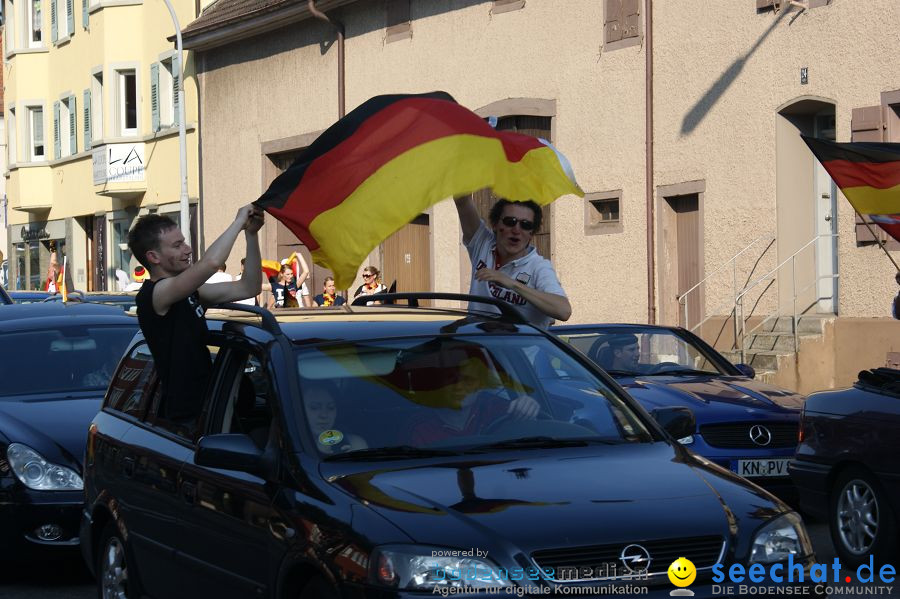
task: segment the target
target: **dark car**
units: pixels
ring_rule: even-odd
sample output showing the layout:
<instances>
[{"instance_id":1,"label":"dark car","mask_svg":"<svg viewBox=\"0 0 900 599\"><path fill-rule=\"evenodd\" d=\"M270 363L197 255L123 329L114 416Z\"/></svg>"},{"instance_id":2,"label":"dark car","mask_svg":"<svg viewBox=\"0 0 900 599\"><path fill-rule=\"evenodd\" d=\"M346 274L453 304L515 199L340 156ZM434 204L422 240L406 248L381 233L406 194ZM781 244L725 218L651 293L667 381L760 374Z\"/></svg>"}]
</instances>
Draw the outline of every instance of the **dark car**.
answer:
<instances>
[{"instance_id":1,"label":"dark car","mask_svg":"<svg viewBox=\"0 0 900 599\"><path fill-rule=\"evenodd\" d=\"M69 293L67 297L69 302L76 302L97 303L117 306L127 312L135 308L136 293L126 292L106 292L102 291L98 292L93 291L85 292L75 290ZM62 294L52 294L42 300L46 302L63 302Z\"/></svg>"},{"instance_id":2,"label":"dark car","mask_svg":"<svg viewBox=\"0 0 900 599\"><path fill-rule=\"evenodd\" d=\"M503 316L436 308L355 305L342 308L281 311L276 319L265 309L243 306L243 312L210 319L207 343L214 355L213 372L198 422L167 421L151 354L140 335L132 344L91 427L87 447L82 548L105 597L420 597L443 591L482 597L487 588L520 595L528 585L547 585L562 594L630 580L666 597L672 588L666 571L677 557L686 556L697 567L696 596L710 596L715 564L785 563L789 559L808 568L815 559L801 519L788 506L761 489L683 448L608 376L568 345L525 323L507 307ZM656 412L670 434L685 436L694 428L689 409L675 408ZM503 303L496 300L448 294L386 294L383 302L421 299ZM554 364L565 376L543 370L537 362Z\"/></svg>"},{"instance_id":3,"label":"dark car","mask_svg":"<svg viewBox=\"0 0 900 599\"><path fill-rule=\"evenodd\" d=\"M812 515L827 519L835 548L843 562L856 566L874 556L878 563L889 562L898 554L898 517L900 513L900 396L900 370L879 368L859 373L858 381L851 388L811 394L805 404L801 418L801 440L789 469L798 490L801 507Z\"/></svg>"},{"instance_id":4,"label":"dark car","mask_svg":"<svg viewBox=\"0 0 900 599\"><path fill-rule=\"evenodd\" d=\"M801 395L754 380L753 368L745 365L734 365L696 335L679 327L624 324L610 325L570 325L551 327L551 331L580 350L606 371L649 411L663 407L683 406L692 409L698 428L681 441L687 447L717 464L751 480L788 500L794 500L795 492L786 468L797 445L800 409L804 399ZM633 352L631 362L623 365L621 356L625 354L623 343L629 343ZM621 359L615 360L617 350Z\"/></svg>"},{"instance_id":5,"label":"dark car","mask_svg":"<svg viewBox=\"0 0 900 599\"><path fill-rule=\"evenodd\" d=\"M136 320L114 307L88 305L32 304L7 306L0 310L0 554L4 559L22 558L42 549L48 551L77 545L83 498L81 471L88 425L99 409L112 373L137 328Z\"/></svg>"}]
</instances>

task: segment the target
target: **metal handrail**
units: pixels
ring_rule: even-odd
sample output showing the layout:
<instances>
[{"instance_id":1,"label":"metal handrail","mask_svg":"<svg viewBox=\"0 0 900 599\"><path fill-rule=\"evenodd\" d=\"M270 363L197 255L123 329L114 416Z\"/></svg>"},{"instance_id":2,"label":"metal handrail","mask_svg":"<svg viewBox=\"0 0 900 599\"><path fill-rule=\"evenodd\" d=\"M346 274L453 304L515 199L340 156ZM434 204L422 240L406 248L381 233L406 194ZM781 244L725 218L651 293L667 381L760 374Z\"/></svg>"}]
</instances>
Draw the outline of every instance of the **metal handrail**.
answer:
<instances>
[{"instance_id":1,"label":"metal handrail","mask_svg":"<svg viewBox=\"0 0 900 599\"><path fill-rule=\"evenodd\" d=\"M722 270L730 264L732 265L732 297L734 298L737 293L737 273L736 262L739 257L756 245L759 241L764 240L770 243L775 240L775 235L768 233L758 237L717 268L712 271L700 281L680 295L676 296L676 299L683 311L684 317L684 327L692 332L696 330L700 327L715 314L718 312L718 308L703 318L695 325L691 328L688 318L688 308L687 297L705 283L713 276ZM734 306L734 299L730 304Z\"/></svg>"},{"instance_id":2,"label":"metal handrail","mask_svg":"<svg viewBox=\"0 0 900 599\"><path fill-rule=\"evenodd\" d=\"M791 263L791 275L792 295L791 300L793 312L792 317L792 330L794 349L795 353L798 347L797 330L797 313L796 302L799 295L823 279L838 279L838 274L822 276L816 276L814 281L799 291L796 288L796 257L807 248L822 238L838 238L839 234L821 234L815 236L798 249L774 268L751 283L735 296L735 302L734 307L736 324L739 320L739 338L734 339L740 351L742 363L745 359L745 337L755 331L774 315L778 317L781 312L780 302L776 307L775 311L762 320L762 322L747 333L745 327L743 304L743 298L751 290L761 283L773 277L789 262Z\"/></svg>"}]
</instances>

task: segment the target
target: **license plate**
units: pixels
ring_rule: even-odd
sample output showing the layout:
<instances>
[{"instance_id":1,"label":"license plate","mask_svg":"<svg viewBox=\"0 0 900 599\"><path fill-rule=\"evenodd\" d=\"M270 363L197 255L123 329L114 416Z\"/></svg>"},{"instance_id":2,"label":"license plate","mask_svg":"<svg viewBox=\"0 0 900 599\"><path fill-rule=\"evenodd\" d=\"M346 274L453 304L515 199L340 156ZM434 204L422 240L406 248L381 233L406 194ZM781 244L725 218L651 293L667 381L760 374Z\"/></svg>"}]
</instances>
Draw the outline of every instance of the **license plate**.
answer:
<instances>
[{"instance_id":1,"label":"license plate","mask_svg":"<svg viewBox=\"0 0 900 599\"><path fill-rule=\"evenodd\" d=\"M767 477L788 476L788 464L791 458L774 458L772 459L761 459L737 460L735 470L740 476L747 477Z\"/></svg>"}]
</instances>

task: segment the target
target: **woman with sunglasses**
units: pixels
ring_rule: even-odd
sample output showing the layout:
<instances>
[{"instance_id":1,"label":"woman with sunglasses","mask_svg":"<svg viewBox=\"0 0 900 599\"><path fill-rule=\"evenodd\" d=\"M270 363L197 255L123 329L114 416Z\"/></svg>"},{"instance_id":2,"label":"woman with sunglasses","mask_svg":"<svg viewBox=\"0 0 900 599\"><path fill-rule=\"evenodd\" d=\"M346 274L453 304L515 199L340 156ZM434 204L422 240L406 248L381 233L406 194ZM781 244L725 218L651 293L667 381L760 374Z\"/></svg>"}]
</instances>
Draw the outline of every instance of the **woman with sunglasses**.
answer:
<instances>
[{"instance_id":1,"label":"woman with sunglasses","mask_svg":"<svg viewBox=\"0 0 900 599\"><path fill-rule=\"evenodd\" d=\"M487 227L478 214L472 196L454 198L463 232L463 243L468 251L473 268L470 295L490 296L507 302L520 311L526 320L538 327L546 329L556 320L565 321L569 319L572 309L550 261L539 255L532 243L534 234L539 230L542 216L541 208L533 201L517 202L501 199L494 204L489 215L491 230ZM498 311L493 306L483 304L474 306L476 310Z\"/></svg>"},{"instance_id":2,"label":"woman with sunglasses","mask_svg":"<svg viewBox=\"0 0 900 599\"><path fill-rule=\"evenodd\" d=\"M364 294L369 295L386 291L386 287L380 282L380 270L371 265L364 268L362 274L363 284L358 287L354 294L354 298ZM367 302L367 305L372 305L377 302Z\"/></svg>"}]
</instances>

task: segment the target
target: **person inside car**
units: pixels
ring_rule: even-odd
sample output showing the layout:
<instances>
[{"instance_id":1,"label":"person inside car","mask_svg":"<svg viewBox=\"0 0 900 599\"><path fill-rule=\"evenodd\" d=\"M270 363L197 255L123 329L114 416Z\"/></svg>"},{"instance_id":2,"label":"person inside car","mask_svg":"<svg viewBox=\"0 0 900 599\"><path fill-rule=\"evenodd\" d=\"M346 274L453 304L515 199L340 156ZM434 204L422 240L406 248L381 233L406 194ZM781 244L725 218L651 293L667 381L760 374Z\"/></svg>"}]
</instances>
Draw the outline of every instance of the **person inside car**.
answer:
<instances>
[{"instance_id":1,"label":"person inside car","mask_svg":"<svg viewBox=\"0 0 900 599\"><path fill-rule=\"evenodd\" d=\"M540 405L533 397L523 394L512 400L505 397L496 372L489 369L482 357L469 356L459 362L455 381L441 388L442 402L446 407L435 407L425 410L420 410L411 423L411 444L418 446L427 446L432 443L452 438L485 434L505 420L531 420L536 418L540 410Z\"/></svg>"},{"instance_id":2,"label":"person inside car","mask_svg":"<svg viewBox=\"0 0 900 599\"><path fill-rule=\"evenodd\" d=\"M211 356L206 344L207 328L204 307L254 296L260 289L262 268L257 234L263 223L262 212L250 204L240 209L234 221L217 240L210 245L201 259L192 264L192 248L187 244L177 224L167 216L156 214L143 215L129 232L128 245L136 259L149 270L150 278L144 282L136 297L139 324L155 361L162 388L161 414L172 421L194 422L199 414L211 369ZM245 232L249 273L239 281L209 284L205 283L225 261L240 231Z\"/></svg>"},{"instance_id":3,"label":"person inside car","mask_svg":"<svg viewBox=\"0 0 900 599\"><path fill-rule=\"evenodd\" d=\"M608 342L609 364L608 368L604 366L607 370L625 372L637 372L639 367L638 363L640 351L637 336L632 334L622 334L613 336Z\"/></svg>"},{"instance_id":4,"label":"person inside car","mask_svg":"<svg viewBox=\"0 0 900 599\"><path fill-rule=\"evenodd\" d=\"M304 408L308 424L320 451L324 453L342 453L348 451L369 447L363 438L353 434L346 434L335 427L337 416L337 406L335 390L326 381L317 381L303 387Z\"/></svg>"}]
</instances>

